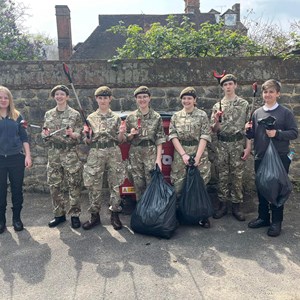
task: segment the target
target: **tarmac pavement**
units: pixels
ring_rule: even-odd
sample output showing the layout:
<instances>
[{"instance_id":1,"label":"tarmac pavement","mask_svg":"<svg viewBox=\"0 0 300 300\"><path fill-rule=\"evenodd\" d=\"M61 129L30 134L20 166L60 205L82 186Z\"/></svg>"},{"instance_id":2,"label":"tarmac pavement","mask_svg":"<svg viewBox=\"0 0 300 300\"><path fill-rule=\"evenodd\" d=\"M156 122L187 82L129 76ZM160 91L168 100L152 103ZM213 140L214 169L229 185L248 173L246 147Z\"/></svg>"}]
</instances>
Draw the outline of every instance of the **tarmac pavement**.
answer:
<instances>
[{"instance_id":1,"label":"tarmac pavement","mask_svg":"<svg viewBox=\"0 0 300 300\"><path fill-rule=\"evenodd\" d=\"M238 222L229 214L218 220L212 220L212 228L206 229L196 226L180 226L171 239L167 240L133 233L130 228L130 216L121 214L121 219L125 227L120 231L115 231L110 224L108 212L106 206L101 213L102 225L88 231L81 229L75 230L70 227L70 220L51 230L47 224L52 217L50 196L46 194L26 194L22 218L26 228L21 232L14 232L11 223L11 210L7 212L8 231L0 235L0 300L21 300L92 299L202 299L280 299L289 300L300 299L300 240L299 195L293 195L286 205L282 234L276 238L266 236L267 228L251 229L247 228L247 222L256 216L255 212L247 214L246 222ZM82 221L88 220L89 215L86 211L88 204L87 195L83 193L83 206Z\"/></svg>"}]
</instances>

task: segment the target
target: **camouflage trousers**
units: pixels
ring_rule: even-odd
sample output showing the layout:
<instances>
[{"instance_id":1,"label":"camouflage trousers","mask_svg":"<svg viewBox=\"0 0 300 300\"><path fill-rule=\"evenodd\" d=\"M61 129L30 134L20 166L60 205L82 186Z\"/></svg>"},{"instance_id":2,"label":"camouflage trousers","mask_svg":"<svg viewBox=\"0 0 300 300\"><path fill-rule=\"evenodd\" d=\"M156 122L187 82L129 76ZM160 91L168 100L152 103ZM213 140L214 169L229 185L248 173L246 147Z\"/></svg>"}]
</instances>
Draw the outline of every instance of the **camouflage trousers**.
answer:
<instances>
[{"instance_id":1,"label":"camouflage trousers","mask_svg":"<svg viewBox=\"0 0 300 300\"><path fill-rule=\"evenodd\" d=\"M176 193L178 199L180 196L186 176L186 166L183 161L181 156L180 155L176 150L174 153L174 157L171 168L171 182L174 186ZM208 155L207 150L205 150L200 160L200 165L199 163L198 168L203 179L206 185L209 181L211 176L211 164L208 158ZM197 150L197 146L185 146L184 148L185 152L189 155L195 155L195 154Z\"/></svg>"},{"instance_id":2,"label":"camouflage trousers","mask_svg":"<svg viewBox=\"0 0 300 300\"><path fill-rule=\"evenodd\" d=\"M157 152L155 144L147 147L137 146L131 145L129 155L130 164L131 168L131 173L135 190L136 195L136 199L139 200L149 184L151 180L151 176L150 171L155 169L155 164Z\"/></svg>"},{"instance_id":3,"label":"camouflage trousers","mask_svg":"<svg viewBox=\"0 0 300 300\"><path fill-rule=\"evenodd\" d=\"M66 214L66 207L69 206L68 214L72 216L79 216L81 211L80 202L82 183L82 166L75 149L49 149L48 153L47 176L47 182L49 185L53 208L53 212L56 217ZM69 194L68 201L65 199L64 194L67 190Z\"/></svg>"},{"instance_id":4,"label":"camouflage trousers","mask_svg":"<svg viewBox=\"0 0 300 300\"><path fill-rule=\"evenodd\" d=\"M218 161L219 176L218 187L218 197L220 201L224 202L228 200L232 201L234 203L239 203L243 202L243 193L242 178L243 174L244 162L241 158L244 148L244 141L228 142L218 141L217 147Z\"/></svg>"},{"instance_id":5,"label":"camouflage trousers","mask_svg":"<svg viewBox=\"0 0 300 300\"><path fill-rule=\"evenodd\" d=\"M118 147L101 149L92 148L89 153L83 172L84 184L87 189L89 194L90 206L88 210L91 213L98 213L100 212L103 199L103 186L104 172L107 171L107 178L110 195L110 210L118 212L120 211L120 204L121 202L119 188L125 179L125 170L121 154L120 148Z\"/></svg>"}]
</instances>

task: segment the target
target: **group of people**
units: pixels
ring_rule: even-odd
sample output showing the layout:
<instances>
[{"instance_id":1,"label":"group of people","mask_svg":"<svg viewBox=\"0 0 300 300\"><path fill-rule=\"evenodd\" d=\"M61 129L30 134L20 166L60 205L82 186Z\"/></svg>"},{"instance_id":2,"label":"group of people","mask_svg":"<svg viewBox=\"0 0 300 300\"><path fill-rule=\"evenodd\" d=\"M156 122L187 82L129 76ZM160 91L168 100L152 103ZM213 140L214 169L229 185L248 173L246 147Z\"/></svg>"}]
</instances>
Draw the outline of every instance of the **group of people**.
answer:
<instances>
[{"instance_id":1,"label":"group of people","mask_svg":"<svg viewBox=\"0 0 300 300\"><path fill-rule=\"evenodd\" d=\"M86 123L83 127L80 114L68 105L69 89L63 85L58 85L51 90L51 96L56 100L56 107L46 112L43 128L42 136L48 148L47 181L49 185L53 206L54 219L49 222L49 227L55 227L66 220L66 214L70 215L72 228L81 228L88 230L100 224L100 211L103 200L103 174L107 169L107 178L110 195L111 224L115 230L122 229L122 224L119 215L122 208L119 187L127 176L118 145L124 142L130 143L129 158L137 202L141 198L151 179L150 171L157 165L162 169L162 146L167 138L172 141L175 149L171 170L171 181L174 186L177 198L179 198L183 187L187 165L191 162L189 157L194 156L194 164L199 170L206 185L209 181L211 174L211 164L208 158L207 144L211 142L213 133L217 138L217 150L219 174L218 195L220 203L212 218L219 219L228 213L228 201L232 202L232 214L238 221L246 221L240 205L243 200L242 186L243 164L250 155L254 139L255 171L260 164L268 145L268 139L272 138L287 172L290 164L287 155L289 151L289 141L298 137L298 130L295 119L291 111L277 103L280 93L280 83L273 79L265 82L262 86L262 92L265 103L263 107L256 110L253 114L247 101L236 95L237 79L233 74L227 74L219 80L224 93L224 98L214 105L210 120L205 111L198 108L196 91L192 86L182 90L179 96L183 108L171 117L168 137L165 136L161 115L150 107L151 93L147 86L140 86L134 91L137 107L123 122L119 115L111 110L112 92L108 86L100 86L94 94L98 106L97 110L88 116ZM22 117L14 107L11 93L6 87L0 87L0 220L0 233L4 232L6 225L5 212L7 204L7 176L11 186L13 210L13 225L16 231L23 229L20 213L23 201L22 188L25 167L31 167L30 151L26 131L21 124ZM258 193L259 203L258 218L247 224L251 229L269 225L268 236L279 236L283 217L283 206L279 207L272 205ZM90 203L90 218L82 224L79 217L81 212L80 195L82 182L88 191ZM90 147L87 162L83 165L76 151L76 145L83 140ZM276 118L275 130L267 130L258 125L258 119L273 114ZM206 228L210 228L210 220L202 220L201 225ZM63 194L67 187L69 193L68 204ZM252 132L245 137L245 130ZM270 222L270 208L272 213L272 221Z\"/></svg>"}]
</instances>

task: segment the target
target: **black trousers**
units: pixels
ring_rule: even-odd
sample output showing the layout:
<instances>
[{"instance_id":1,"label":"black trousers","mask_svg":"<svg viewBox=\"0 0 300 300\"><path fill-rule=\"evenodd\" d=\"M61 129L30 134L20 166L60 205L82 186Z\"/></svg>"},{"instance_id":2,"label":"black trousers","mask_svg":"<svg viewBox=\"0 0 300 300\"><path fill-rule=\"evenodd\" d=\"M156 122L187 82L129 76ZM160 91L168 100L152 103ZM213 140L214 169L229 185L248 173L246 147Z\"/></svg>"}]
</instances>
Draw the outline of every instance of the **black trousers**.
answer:
<instances>
[{"instance_id":1,"label":"black trousers","mask_svg":"<svg viewBox=\"0 0 300 300\"><path fill-rule=\"evenodd\" d=\"M6 210L7 202L7 197L8 181L9 179L11 189L13 212L20 212L22 208L23 200L23 185L25 165L25 156L22 154L16 154L18 155L2 156L0 154L0 217L4 218Z\"/></svg>"},{"instance_id":2,"label":"black trousers","mask_svg":"<svg viewBox=\"0 0 300 300\"><path fill-rule=\"evenodd\" d=\"M271 204L257 191L259 203L258 210L258 217L264 220L268 220L270 219L270 215L269 210L271 210L272 214L272 222L274 223L283 221L283 215L284 205L277 207L275 205ZM280 156L280 158L287 173L289 172L290 163L291 163L290 159L285 154L284 156ZM256 173L262 160L255 160L255 173Z\"/></svg>"}]
</instances>

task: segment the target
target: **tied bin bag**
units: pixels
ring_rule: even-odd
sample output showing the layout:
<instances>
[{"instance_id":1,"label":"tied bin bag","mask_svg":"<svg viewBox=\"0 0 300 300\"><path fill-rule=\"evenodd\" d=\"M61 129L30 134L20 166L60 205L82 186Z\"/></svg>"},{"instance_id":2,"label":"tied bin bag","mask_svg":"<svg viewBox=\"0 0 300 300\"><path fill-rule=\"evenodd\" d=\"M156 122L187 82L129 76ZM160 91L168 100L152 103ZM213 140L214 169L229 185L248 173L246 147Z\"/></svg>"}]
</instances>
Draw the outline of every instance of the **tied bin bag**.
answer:
<instances>
[{"instance_id":1,"label":"tied bin bag","mask_svg":"<svg viewBox=\"0 0 300 300\"><path fill-rule=\"evenodd\" d=\"M156 236L169 239L176 229L176 196L174 187L164 180L164 178L157 164L155 169L151 171L151 181L141 198L138 202L131 218L131 227L133 231L138 233Z\"/></svg>"},{"instance_id":2,"label":"tied bin bag","mask_svg":"<svg viewBox=\"0 0 300 300\"><path fill-rule=\"evenodd\" d=\"M279 155L271 139L261 163L260 164L256 174L255 183L256 181L256 186L261 195L272 204L278 207L282 206L288 199L290 194L292 190L292 184L289 179L288 175L283 165Z\"/></svg>"},{"instance_id":3,"label":"tied bin bag","mask_svg":"<svg viewBox=\"0 0 300 300\"><path fill-rule=\"evenodd\" d=\"M179 206L177 214L179 222L183 224L194 225L199 224L203 220L207 219L212 216L214 211L212 203L209 195L207 191L205 183L202 177L198 168L193 165L195 160L191 156L186 172L186 176L179 202Z\"/></svg>"}]
</instances>

